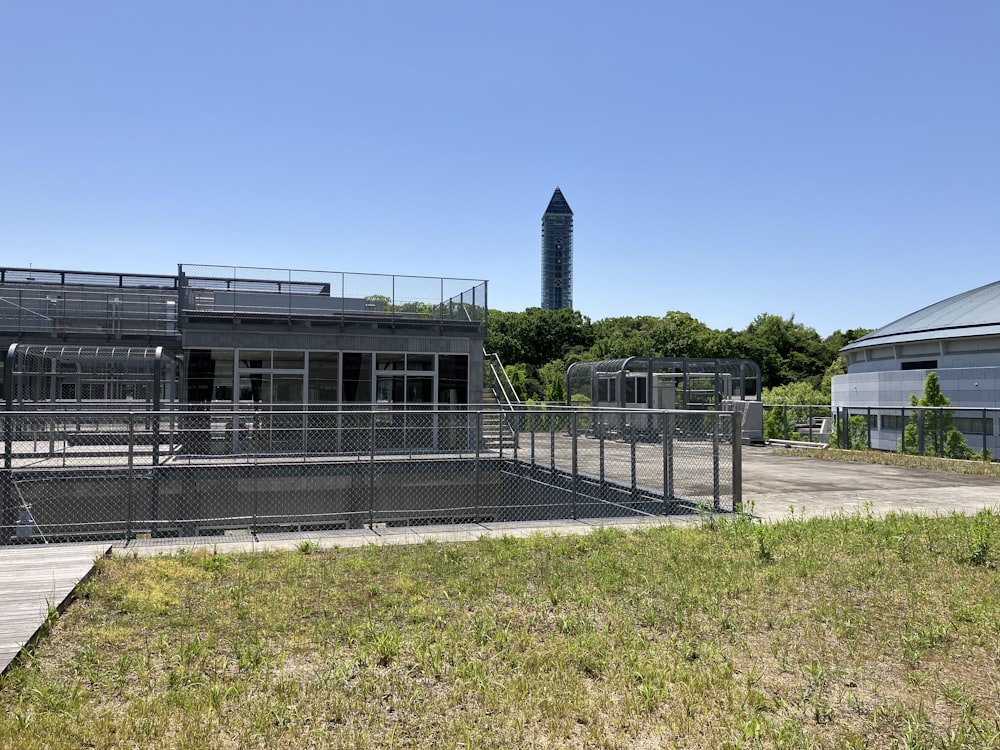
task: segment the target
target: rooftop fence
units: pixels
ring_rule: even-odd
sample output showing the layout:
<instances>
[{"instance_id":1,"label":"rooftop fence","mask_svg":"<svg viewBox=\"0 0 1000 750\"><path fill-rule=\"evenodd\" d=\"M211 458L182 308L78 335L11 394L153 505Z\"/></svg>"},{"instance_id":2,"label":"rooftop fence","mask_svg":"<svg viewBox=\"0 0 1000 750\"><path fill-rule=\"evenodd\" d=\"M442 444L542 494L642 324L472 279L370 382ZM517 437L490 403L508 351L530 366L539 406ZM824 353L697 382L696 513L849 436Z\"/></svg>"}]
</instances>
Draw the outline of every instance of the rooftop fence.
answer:
<instances>
[{"instance_id":1,"label":"rooftop fence","mask_svg":"<svg viewBox=\"0 0 1000 750\"><path fill-rule=\"evenodd\" d=\"M987 460L995 459L1000 449L1000 408L934 407L902 406L833 407L817 405L766 404L764 422L766 439L818 445L824 447L858 450L876 450L942 457Z\"/></svg>"},{"instance_id":2,"label":"rooftop fence","mask_svg":"<svg viewBox=\"0 0 1000 750\"><path fill-rule=\"evenodd\" d=\"M185 316L238 316L314 318L344 323L360 319L481 325L487 317L487 282L482 280L226 266L182 265L177 276L164 276L11 268L0 268L0 331L12 334L47 334L54 337L85 336L113 339L148 336L165 345L180 335Z\"/></svg>"}]
</instances>

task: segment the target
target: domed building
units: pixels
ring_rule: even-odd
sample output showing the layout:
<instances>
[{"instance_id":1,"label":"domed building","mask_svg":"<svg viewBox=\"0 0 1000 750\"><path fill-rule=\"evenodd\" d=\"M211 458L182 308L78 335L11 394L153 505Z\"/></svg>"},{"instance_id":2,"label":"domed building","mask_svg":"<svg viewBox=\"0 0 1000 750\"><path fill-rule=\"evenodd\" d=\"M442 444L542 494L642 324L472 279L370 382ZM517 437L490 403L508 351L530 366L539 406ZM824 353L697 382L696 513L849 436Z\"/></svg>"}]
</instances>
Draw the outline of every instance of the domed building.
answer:
<instances>
[{"instance_id":1,"label":"domed building","mask_svg":"<svg viewBox=\"0 0 1000 750\"><path fill-rule=\"evenodd\" d=\"M848 408L853 415L871 407L872 448L896 450L905 419L902 409L894 414L892 407L908 407L912 395L921 396L928 372L938 373L942 393L950 399L952 406L968 410L956 414L955 426L965 433L970 447L978 450L985 444L996 455L1000 398L1000 285L999 281L954 296L911 313L855 341L841 350L848 363L848 373L832 379L832 405L834 409Z\"/></svg>"}]
</instances>

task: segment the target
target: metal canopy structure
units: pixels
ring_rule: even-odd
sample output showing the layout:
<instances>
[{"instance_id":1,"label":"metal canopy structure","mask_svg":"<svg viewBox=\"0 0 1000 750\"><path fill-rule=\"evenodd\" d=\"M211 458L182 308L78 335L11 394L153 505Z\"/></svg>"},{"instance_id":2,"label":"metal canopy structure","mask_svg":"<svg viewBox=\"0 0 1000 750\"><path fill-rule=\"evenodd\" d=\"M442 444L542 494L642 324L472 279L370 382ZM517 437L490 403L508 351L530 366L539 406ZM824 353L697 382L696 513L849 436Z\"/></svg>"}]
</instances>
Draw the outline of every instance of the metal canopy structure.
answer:
<instances>
[{"instance_id":1,"label":"metal canopy structure","mask_svg":"<svg viewBox=\"0 0 1000 750\"><path fill-rule=\"evenodd\" d=\"M4 366L3 394L6 409L42 408L51 409L109 408L135 410L157 410L178 400L181 366L181 360L160 347L94 346L12 344L7 351Z\"/></svg>"},{"instance_id":2,"label":"metal canopy structure","mask_svg":"<svg viewBox=\"0 0 1000 750\"><path fill-rule=\"evenodd\" d=\"M575 363L568 368L566 376L567 403L572 404L585 401L591 405L624 408L689 409L719 409L727 401L760 401L761 371L756 362L746 359L670 358L631 357L622 359Z\"/></svg>"}]
</instances>

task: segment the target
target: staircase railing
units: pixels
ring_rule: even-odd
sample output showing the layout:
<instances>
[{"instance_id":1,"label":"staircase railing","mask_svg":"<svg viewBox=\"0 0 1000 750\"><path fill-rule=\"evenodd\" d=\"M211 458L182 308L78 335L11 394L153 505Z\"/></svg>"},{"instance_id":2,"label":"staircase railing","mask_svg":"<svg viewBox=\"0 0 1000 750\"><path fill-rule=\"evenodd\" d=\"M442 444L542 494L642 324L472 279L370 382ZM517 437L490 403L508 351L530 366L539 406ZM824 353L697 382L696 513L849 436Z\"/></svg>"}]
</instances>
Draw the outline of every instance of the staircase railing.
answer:
<instances>
[{"instance_id":1,"label":"staircase railing","mask_svg":"<svg viewBox=\"0 0 1000 750\"><path fill-rule=\"evenodd\" d=\"M501 409L510 409L516 404L521 404L519 396L514 388L498 355L484 351L484 376L486 380L485 385L494 395Z\"/></svg>"}]
</instances>

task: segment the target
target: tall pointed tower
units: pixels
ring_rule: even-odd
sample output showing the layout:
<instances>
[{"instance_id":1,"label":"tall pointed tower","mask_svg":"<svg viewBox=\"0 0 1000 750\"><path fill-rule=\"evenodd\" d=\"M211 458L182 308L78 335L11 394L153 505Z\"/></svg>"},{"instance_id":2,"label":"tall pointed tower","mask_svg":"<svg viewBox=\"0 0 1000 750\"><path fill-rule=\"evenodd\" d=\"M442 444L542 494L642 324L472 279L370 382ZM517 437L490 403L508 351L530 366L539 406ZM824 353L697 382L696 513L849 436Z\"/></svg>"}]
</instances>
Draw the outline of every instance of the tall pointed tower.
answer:
<instances>
[{"instance_id":1,"label":"tall pointed tower","mask_svg":"<svg viewBox=\"0 0 1000 750\"><path fill-rule=\"evenodd\" d=\"M542 309L551 310L566 308L572 309L572 277L573 213L559 187L557 186L542 218Z\"/></svg>"}]
</instances>

